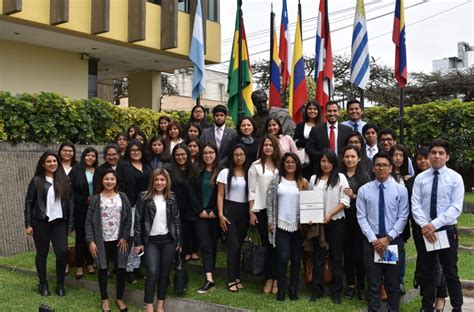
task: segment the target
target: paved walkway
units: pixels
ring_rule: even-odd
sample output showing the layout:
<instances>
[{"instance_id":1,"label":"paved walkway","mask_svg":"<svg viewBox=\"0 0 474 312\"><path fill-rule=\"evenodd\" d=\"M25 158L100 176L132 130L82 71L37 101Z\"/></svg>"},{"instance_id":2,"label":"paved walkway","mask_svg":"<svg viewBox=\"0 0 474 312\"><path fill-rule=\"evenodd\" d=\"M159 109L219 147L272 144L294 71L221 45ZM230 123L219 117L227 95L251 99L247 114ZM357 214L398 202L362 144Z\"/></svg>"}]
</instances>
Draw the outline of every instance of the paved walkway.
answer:
<instances>
[{"instance_id":1,"label":"paved walkway","mask_svg":"<svg viewBox=\"0 0 474 312\"><path fill-rule=\"evenodd\" d=\"M463 305L462 307L463 311L474 311L474 297L468 297L464 296L463 299ZM451 306L449 300L449 298L447 298L447 299L444 311L451 311Z\"/></svg>"}]
</instances>

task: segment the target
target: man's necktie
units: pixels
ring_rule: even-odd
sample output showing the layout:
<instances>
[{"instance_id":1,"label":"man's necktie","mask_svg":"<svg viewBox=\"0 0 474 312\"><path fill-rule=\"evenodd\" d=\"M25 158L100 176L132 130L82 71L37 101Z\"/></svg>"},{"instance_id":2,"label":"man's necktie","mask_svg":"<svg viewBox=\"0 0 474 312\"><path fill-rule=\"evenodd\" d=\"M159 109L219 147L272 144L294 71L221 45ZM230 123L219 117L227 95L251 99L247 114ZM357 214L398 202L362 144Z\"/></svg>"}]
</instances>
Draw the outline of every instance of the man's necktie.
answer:
<instances>
[{"instance_id":1,"label":"man's necktie","mask_svg":"<svg viewBox=\"0 0 474 312\"><path fill-rule=\"evenodd\" d=\"M433 220L437 218L437 200L438 180L439 172L438 170L434 170L433 175L434 173L434 177L433 179L431 195L430 208L430 216L431 220Z\"/></svg>"},{"instance_id":2,"label":"man's necktie","mask_svg":"<svg viewBox=\"0 0 474 312\"><path fill-rule=\"evenodd\" d=\"M331 125L330 128L329 145L330 150L331 150L335 152L336 150L335 129L334 131L335 126L333 125Z\"/></svg>"},{"instance_id":3,"label":"man's necktie","mask_svg":"<svg viewBox=\"0 0 474 312\"><path fill-rule=\"evenodd\" d=\"M386 234L385 221L385 210L384 191L384 185L380 183L379 190L379 235L384 235Z\"/></svg>"},{"instance_id":4,"label":"man's necktie","mask_svg":"<svg viewBox=\"0 0 474 312\"><path fill-rule=\"evenodd\" d=\"M220 148L222 137L222 127L221 129L220 127L216 129L216 137L215 137L217 149L220 150Z\"/></svg>"},{"instance_id":5,"label":"man's necktie","mask_svg":"<svg viewBox=\"0 0 474 312\"><path fill-rule=\"evenodd\" d=\"M355 123L353 125L353 130L354 132L358 132L358 125L359 124Z\"/></svg>"}]
</instances>

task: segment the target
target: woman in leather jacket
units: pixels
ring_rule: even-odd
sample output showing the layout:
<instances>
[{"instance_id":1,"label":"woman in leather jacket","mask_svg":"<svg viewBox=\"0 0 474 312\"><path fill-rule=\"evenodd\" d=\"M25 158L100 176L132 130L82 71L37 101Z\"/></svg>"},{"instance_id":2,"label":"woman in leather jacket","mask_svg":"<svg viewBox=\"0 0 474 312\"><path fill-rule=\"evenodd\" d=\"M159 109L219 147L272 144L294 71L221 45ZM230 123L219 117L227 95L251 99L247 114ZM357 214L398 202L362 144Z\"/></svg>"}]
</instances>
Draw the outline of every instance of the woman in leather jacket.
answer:
<instances>
[{"instance_id":1,"label":"woman in leather jacket","mask_svg":"<svg viewBox=\"0 0 474 312\"><path fill-rule=\"evenodd\" d=\"M139 255L144 252L146 271L144 298L146 305L146 311L154 311L153 306L155 289L157 286L157 298L156 311L160 312L164 311L164 303L170 271L172 266L176 251L180 252L182 244L182 231L179 210L176 204L174 195L171 191L171 183L170 178L166 170L157 167L151 174L147 190L141 193L137 201L134 226L135 254Z\"/></svg>"},{"instance_id":2,"label":"woman in leather jacket","mask_svg":"<svg viewBox=\"0 0 474 312\"><path fill-rule=\"evenodd\" d=\"M57 170L61 164L58 155L53 152L45 152L40 158L37 164L34 176L29 184L26 196L24 213L25 217L25 234L32 235L35 244L36 250L35 264L39 280L39 291L42 296L46 296L50 295L46 275L46 265L50 242L52 243L53 249L56 256L56 269L57 279L56 294L59 296L65 296L64 285L64 280L67 261L67 238L68 232L72 231L74 223L73 216L74 206L68 178L63 170Z\"/></svg>"}]
</instances>

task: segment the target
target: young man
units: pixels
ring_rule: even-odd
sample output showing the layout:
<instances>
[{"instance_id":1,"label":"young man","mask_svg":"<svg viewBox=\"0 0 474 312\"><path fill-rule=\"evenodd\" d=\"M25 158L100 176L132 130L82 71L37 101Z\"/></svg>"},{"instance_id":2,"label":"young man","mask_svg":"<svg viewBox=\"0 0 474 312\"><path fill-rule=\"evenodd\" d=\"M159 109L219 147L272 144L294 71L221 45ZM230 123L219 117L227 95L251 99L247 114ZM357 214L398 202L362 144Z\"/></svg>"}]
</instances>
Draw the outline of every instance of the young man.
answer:
<instances>
[{"instance_id":1,"label":"young man","mask_svg":"<svg viewBox=\"0 0 474 312\"><path fill-rule=\"evenodd\" d=\"M389 128L381 130L380 135L379 134L381 150L386 153L389 153L391 147L397 143L396 141L397 137L394 130L390 128ZM414 176L415 174L411 158L408 158L408 172L410 176Z\"/></svg>"},{"instance_id":2,"label":"young man","mask_svg":"<svg viewBox=\"0 0 474 312\"><path fill-rule=\"evenodd\" d=\"M356 99L352 99L347 102L347 111L350 119L344 122L341 123L353 129L354 132L358 132L362 134L362 130L363 128L366 124L366 122L362 121L363 110L362 109L360 102Z\"/></svg>"},{"instance_id":3,"label":"young man","mask_svg":"<svg viewBox=\"0 0 474 312\"><path fill-rule=\"evenodd\" d=\"M364 137L366 144L366 153L369 159L372 160L373 156L376 154L381 150L378 144L378 128L373 124L366 124L362 129L362 133Z\"/></svg>"},{"instance_id":4,"label":"young man","mask_svg":"<svg viewBox=\"0 0 474 312\"><path fill-rule=\"evenodd\" d=\"M446 231L450 247L443 249L428 252L423 247L419 255L422 264L421 270L422 311L433 311L433 305L435 301L435 265L437 256L443 269L447 284L451 304L454 311L461 311L463 302L462 290L457 268L458 236L456 225L457 219L462 211L464 196L464 184L461 175L445 165L450 158L450 147L447 141L440 139L434 139L429 148L429 157L432 167L421 173L416 178L413 186L412 201L412 212L415 222L421 227L424 238L430 242L436 242L436 231Z\"/></svg>"},{"instance_id":5,"label":"young man","mask_svg":"<svg viewBox=\"0 0 474 312\"><path fill-rule=\"evenodd\" d=\"M203 130L200 140L203 144L210 142L216 145L219 151L229 150L225 147L237 137L237 132L233 129L226 127L225 122L227 114L227 108L223 105L217 105L212 109L213 115L214 125L210 127ZM219 152L219 160L222 160L226 156Z\"/></svg>"},{"instance_id":6,"label":"young man","mask_svg":"<svg viewBox=\"0 0 474 312\"><path fill-rule=\"evenodd\" d=\"M395 264L383 264L374 262L374 251L381 255L386 251L389 245L397 245L399 258L404 255L404 242L400 235L403 231L408 218L408 196L407 189L389 178L392 167L392 160L386 153L380 152L373 157L373 171L375 175L375 180L364 185L358 191L356 204L357 208L357 218L362 231L367 240L363 241L363 258L366 271L368 284L368 311L381 311L380 289L383 283L388 296L387 305L388 311L399 311L400 299L400 292L399 283L401 266L399 261Z\"/></svg>"}]
</instances>

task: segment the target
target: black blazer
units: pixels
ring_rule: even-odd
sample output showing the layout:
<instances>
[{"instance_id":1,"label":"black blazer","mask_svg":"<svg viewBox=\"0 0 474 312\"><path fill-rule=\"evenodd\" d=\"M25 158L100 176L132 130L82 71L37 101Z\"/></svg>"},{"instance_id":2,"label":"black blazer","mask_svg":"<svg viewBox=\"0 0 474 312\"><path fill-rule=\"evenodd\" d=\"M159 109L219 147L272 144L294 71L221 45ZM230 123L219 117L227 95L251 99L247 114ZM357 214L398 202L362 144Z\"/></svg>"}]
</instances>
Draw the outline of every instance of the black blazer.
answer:
<instances>
[{"instance_id":1,"label":"black blazer","mask_svg":"<svg viewBox=\"0 0 474 312\"><path fill-rule=\"evenodd\" d=\"M309 137L307 140L304 136L304 134L305 122L301 122L296 125L294 136L293 138L297 147L300 149L301 148L305 148L308 141L309 141ZM313 128L317 126L316 124Z\"/></svg>"},{"instance_id":2,"label":"black blazer","mask_svg":"<svg viewBox=\"0 0 474 312\"><path fill-rule=\"evenodd\" d=\"M219 161L228 155L224 155L224 151L231 150L227 146L231 144L232 141L236 138L237 138L237 133L235 129L230 128L226 126L222 137L221 144L219 150ZM200 140L203 144L210 142L216 145L215 136L215 125L203 130L201 135Z\"/></svg>"},{"instance_id":3,"label":"black blazer","mask_svg":"<svg viewBox=\"0 0 474 312\"><path fill-rule=\"evenodd\" d=\"M194 208L193 206L194 213L198 215L204 210L208 212L212 211L216 217L218 216L217 203L217 180L215 183L212 187L211 194L208 207L203 207L202 202L202 171L200 175L199 173L199 178L198 183L195 184L196 188L195 187L195 192L197 195L198 206L197 204Z\"/></svg>"},{"instance_id":4,"label":"black blazer","mask_svg":"<svg viewBox=\"0 0 474 312\"><path fill-rule=\"evenodd\" d=\"M84 165L80 164L73 167L69 175L74 201L74 212L77 214L81 214L85 216L87 212L88 206L88 198L94 194L90 194L87 180L86 175L86 170Z\"/></svg>"},{"instance_id":5,"label":"black blazer","mask_svg":"<svg viewBox=\"0 0 474 312\"><path fill-rule=\"evenodd\" d=\"M322 151L327 148L329 148L329 139L327 131L327 123L323 123L312 128L309 137L305 150L309 157L312 165L315 166L315 165L319 166ZM344 143L346 139L352 132L351 128L340 123L338 123L337 143L338 157L342 151L344 147Z\"/></svg>"},{"instance_id":6,"label":"black blazer","mask_svg":"<svg viewBox=\"0 0 474 312\"><path fill-rule=\"evenodd\" d=\"M97 167L96 167L93 178L93 186L94 194L97 194L97 189L100 183L100 180L103 174L107 169L111 169L112 167L106 162L101 165ZM125 166L123 161L121 160L120 159L116 168L117 181L118 191L121 192L125 192L124 171Z\"/></svg>"},{"instance_id":7,"label":"black blazer","mask_svg":"<svg viewBox=\"0 0 474 312\"><path fill-rule=\"evenodd\" d=\"M142 192L139 196L136 206L134 228L134 234L135 246L142 246L147 243L156 213L156 207L153 199L145 200L143 197L146 192ZM171 236L178 246L182 245L182 232L179 209L176 205L174 194L173 194L171 199L166 199L166 212L168 232Z\"/></svg>"}]
</instances>

